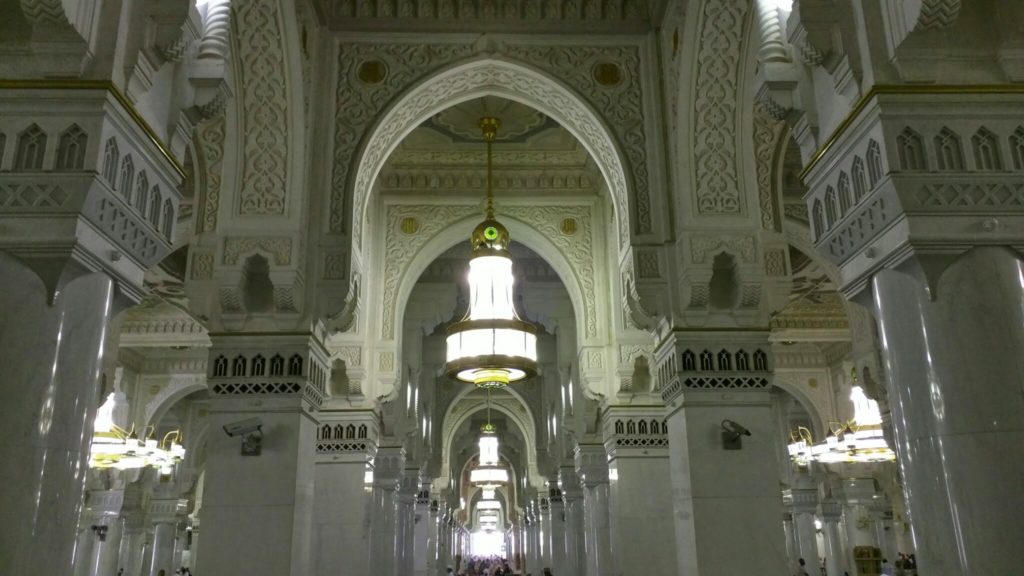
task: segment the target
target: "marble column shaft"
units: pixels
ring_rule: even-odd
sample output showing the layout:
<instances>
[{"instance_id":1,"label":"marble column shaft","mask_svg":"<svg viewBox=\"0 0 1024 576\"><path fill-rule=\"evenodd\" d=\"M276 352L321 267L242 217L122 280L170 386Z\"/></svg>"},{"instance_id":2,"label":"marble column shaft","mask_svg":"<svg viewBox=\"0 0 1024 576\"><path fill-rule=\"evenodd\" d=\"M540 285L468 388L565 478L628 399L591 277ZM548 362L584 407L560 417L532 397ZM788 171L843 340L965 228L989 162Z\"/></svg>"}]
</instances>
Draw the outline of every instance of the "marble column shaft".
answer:
<instances>
[{"instance_id":1,"label":"marble column shaft","mask_svg":"<svg viewBox=\"0 0 1024 576\"><path fill-rule=\"evenodd\" d=\"M404 448L392 446L379 448L375 459L370 521L370 574L388 576L393 575L399 565L397 561L398 517L399 508L398 495L405 456Z\"/></svg>"},{"instance_id":2,"label":"marble column shaft","mask_svg":"<svg viewBox=\"0 0 1024 576\"><path fill-rule=\"evenodd\" d=\"M28 268L4 253L0 253L0 358L5 377L0 378L0 391L4 398L0 435L5 438L0 459L0 476L18 488L5 490L0 495L0 517L10 529L0 531L0 574L71 574L75 556L76 530L81 514L106 330L111 316L115 289L113 281L103 273L92 273L74 279L59 288L51 306L43 284Z\"/></svg>"},{"instance_id":3,"label":"marble column shaft","mask_svg":"<svg viewBox=\"0 0 1024 576\"><path fill-rule=\"evenodd\" d=\"M672 494L675 513L675 540L679 574L686 576L732 576L751 573L774 576L786 576L788 564L782 522L783 512L778 483L778 466L774 443L777 435L768 391L755 389L713 389L709 390L687 390L671 401L668 419ZM742 437L742 450L726 450L723 445L722 422L726 419L735 421L750 431L751 435Z\"/></svg>"},{"instance_id":4,"label":"marble column shaft","mask_svg":"<svg viewBox=\"0 0 1024 576\"><path fill-rule=\"evenodd\" d=\"M89 572L90 576L103 576L117 573L121 541L126 520L121 515L121 510L124 499L124 493L120 490L109 491L94 491L89 494L89 509L92 525L98 528L105 527L105 533L101 539L98 534L93 544Z\"/></svg>"},{"instance_id":5,"label":"marble column shaft","mask_svg":"<svg viewBox=\"0 0 1024 576\"><path fill-rule=\"evenodd\" d=\"M1018 516L1024 505L1024 398L1020 385L1024 378L1024 266L1020 254L1005 247L982 247L963 254L938 275L932 271L930 287L913 275L893 270L879 271L871 281L888 382L894 432L921 573L937 574L998 574L1019 571L1019 544L1024 538L1024 524ZM921 259L921 268L933 264Z\"/></svg>"},{"instance_id":6,"label":"marble column shaft","mask_svg":"<svg viewBox=\"0 0 1024 576\"><path fill-rule=\"evenodd\" d=\"M822 528L824 548L823 552L827 574L832 575L842 574L851 570L847 557L847 548L839 524L841 518L842 508L841 503L833 500L822 500L819 506L819 513L822 519Z\"/></svg>"},{"instance_id":7,"label":"marble column shaft","mask_svg":"<svg viewBox=\"0 0 1024 576\"><path fill-rule=\"evenodd\" d=\"M553 494L549 497L550 515L550 524L549 545L551 557L550 565L554 574L568 574L572 573L568 567L566 535L567 526L565 520L565 506L561 494Z\"/></svg>"},{"instance_id":8,"label":"marble column shaft","mask_svg":"<svg viewBox=\"0 0 1024 576\"><path fill-rule=\"evenodd\" d=\"M365 483L368 462L372 462L377 451L375 417L374 412L326 411L319 412L320 430L316 451L315 480L315 505L313 514L314 534L314 563L317 574L326 574L342 565L353 575L369 574L369 528L371 519L367 514L372 495ZM359 425L366 425L367 438L347 438L346 434L354 436ZM354 427L346 432L350 424Z\"/></svg>"},{"instance_id":9,"label":"marble column shaft","mask_svg":"<svg viewBox=\"0 0 1024 576\"><path fill-rule=\"evenodd\" d=\"M581 443L576 447L575 458L577 474L580 479L583 495L584 520L587 533L587 576L609 576L615 573L615 567L613 562L609 512L609 473L606 450L603 444L587 444Z\"/></svg>"}]
</instances>

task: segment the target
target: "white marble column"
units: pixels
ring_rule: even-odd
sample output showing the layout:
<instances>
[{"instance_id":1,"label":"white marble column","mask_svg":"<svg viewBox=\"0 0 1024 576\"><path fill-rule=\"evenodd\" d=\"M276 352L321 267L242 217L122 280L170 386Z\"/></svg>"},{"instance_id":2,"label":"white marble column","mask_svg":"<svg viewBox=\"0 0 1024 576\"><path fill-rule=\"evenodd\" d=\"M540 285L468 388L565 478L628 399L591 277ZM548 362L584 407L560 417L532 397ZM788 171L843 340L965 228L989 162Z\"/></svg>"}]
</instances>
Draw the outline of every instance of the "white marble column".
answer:
<instances>
[{"instance_id":1,"label":"white marble column","mask_svg":"<svg viewBox=\"0 0 1024 576\"><path fill-rule=\"evenodd\" d=\"M893 565L898 557L891 508L885 509L881 505L871 510L875 532L875 537L881 551L883 559L887 559Z\"/></svg>"},{"instance_id":2,"label":"white marble column","mask_svg":"<svg viewBox=\"0 0 1024 576\"><path fill-rule=\"evenodd\" d=\"M328 574L344 566L349 573L356 575L369 574L369 541L368 527L371 519L367 514L371 495L365 483L368 462L373 462L377 449L377 418L373 411L321 410L318 414L320 421L316 451L314 509L313 518L315 539L314 552L316 574Z\"/></svg>"},{"instance_id":3,"label":"white marble column","mask_svg":"<svg viewBox=\"0 0 1024 576\"><path fill-rule=\"evenodd\" d=\"M565 517L565 534L566 564L564 570L566 574L582 574L586 564L585 547L585 537L583 519L583 499L578 477L573 467L563 467L560 471L560 484L562 488Z\"/></svg>"},{"instance_id":4,"label":"white marble column","mask_svg":"<svg viewBox=\"0 0 1024 576\"><path fill-rule=\"evenodd\" d=\"M94 532L96 537L93 543L89 565L89 576L104 576L108 574L116 574L118 567L118 558L125 520L120 516L125 495L123 490L91 491L88 496L88 514L91 520L90 529Z\"/></svg>"},{"instance_id":5,"label":"white marble column","mask_svg":"<svg viewBox=\"0 0 1024 576\"><path fill-rule=\"evenodd\" d=\"M142 576L143 553L145 548L146 534L144 526L144 519L141 513L126 515L119 553L118 568L124 570L124 576Z\"/></svg>"},{"instance_id":6,"label":"white marble column","mask_svg":"<svg viewBox=\"0 0 1024 576\"><path fill-rule=\"evenodd\" d=\"M72 576L89 576L91 568L92 549L95 543L96 535L92 527L91 518L84 514L80 520L77 532L74 555Z\"/></svg>"},{"instance_id":7,"label":"white marble column","mask_svg":"<svg viewBox=\"0 0 1024 576\"><path fill-rule=\"evenodd\" d=\"M412 522L411 563L411 570L405 574L413 573L417 576L426 576L429 572L428 564L431 553L431 531L430 527L431 521L429 482L419 480L420 488L415 497Z\"/></svg>"},{"instance_id":8,"label":"white marble column","mask_svg":"<svg viewBox=\"0 0 1024 576\"><path fill-rule=\"evenodd\" d=\"M772 359L766 332L733 332L726 333L679 331L668 336L656 351L659 382L667 409L671 490L675 523L675 548L679 575L728 576L743 574L783 576L789 573L782 519L784 512L779 488L778 431L769 391L772 383Z\"/></svg>"},{"instance_id":9,"label":"white marble column","mask_svg":"<svg viewBox=\"0 0 1024 576\"><path fill-rule=\"evenodd\" d=\"M200 514L206 544L195 569L196 574L216 574L220 576L298 576L313 573L313 518L317 424L314 414L323 398L324 373L328 371L327 354L316 336L307 334L218 334L211 338L208 384L211 394L203 502ZM261 423L258 454L244 448L242 443L254 444L239 435L227 437L223 426L256 418Z\"/></svg>"},{"instance_id":10,"label":"white marble column","mask_svg":"<svg viewBox=\"0 0 1024 576\"><path fill-rule=\"evenodd\" d=\"M815 520L818 504L818 492L811 479L804 476L797 476L794 481L795 486L783 492L783 500L784 504L792 515L793 521L795 551L796 555L794 559L797 563L801 557L805 562L807 567L816 567L820 565ZM810 573L812 569L806 569Z\"/></svg>"},{"instance_id":11,"label":"white marble column","mask_svg":"<svg viewBox=\"0 0 1024 576\"><path fill-rule=\"evenodd\" d=\"M909 274L886 269L873 275L872 286L888 381L894 432L916 544L918 564L922 574L975 573L1011 573L1019 570L1019 543L1024 540L1024 522L1020 522L1019 511L1024 509L1024 401L1019 384L1024 380L1024 267L1019 253L999 247L982 247L965 253L940 273L931 271L929 286ZM943 262L935 255L918 265L924 270Z\"/></svg>"},{"instance_id":12,"label":"white marble column","mask_svg":"<svg viewBox=\"0 0 1024 576\"><path fill-rule=\"evenodd\" d=\"M439 504L435 494L435 499L430 500L427 515L422 521L427 522L427 534L426 567L423 574L433 576L444 574L441 547L441 532L440 528L441 516Z\"/></svg>"},{"instance_id":13,"label":"white marble column","mask_svg":"<svg viewBox=\"0 0 1024 576\"><path fill-rule=\"evenodd\" d=\"M551 556L550 565L554 574L572 574L568 566L566 538L567 525L565 519L565 506L562 492L556 488L549 491L550 523L549 547Z\"/></svg>"},{"instance_id":14,"label":"white marble column","mask_svg":"<svg viewBox=\"0 0 1024 576\"><path fill-rule=\"evenodd\" d=\"M398 500L397 535L397 562L395 576L406 576L414 572L416 541L415 543L416 531L415 517L416 513L416 497L419 486L419 469L414 467L409 467L404 470L399 490Z\"/></svg>"},{"instance_id":15,"label":"white marble column","mask_svg":"<svg viewBox=\"0 0 1024 576\"><path fill-rule=\"evenodd\" d=\"M397 561L398 515L398 495L405 457L404 449L400 446L383 446L378 449L374 464L374 476L370 514L370 574L388 576L393 575L399 565Z\"/></svg>"},{"instance_id":16,"label":"white marble column","mask_svg":"<svg viewBox=\"0 0 1024 576\"><path fill-rule=\"evenodd\" d=\"M160 498L149 501L149 521L153 527L153 543L150 551L149 568L149 576L169 576L180 567L174 566L174 557L177 529L178 524L185 516L187 502L183 499L173 498Z\"/></svg>"},{"instance_id":17,"label":"white marble column","mask_svg":"<svg viewBox=\"0 0 1024 576\"><path fill-rule=\"evenodd\" d=\"M583 492L584 518L587 534L587 576L609 576L616 573L613 563L609 513L609 472L607 460L607 454L603 445L598 443L579 443L575 452L575 461Z\"/></svg>"},{"instance_id":18,"label":"white marble column","mask_svg":"<svg viewBox=\"0 0 1024 576\"><path fill-rule=\"evenodd\" d=\"M783 525L786 542L786 548L791 567L798 564L799 553L797 545L794 525L793 514L786 512L783 517Z\"/></svg>"},{"instance_id":19,"label":"white marble column","mask_svg":"<svg viewBox=\"0 0 1024 576\"><path fill-rule=\"evenodd\" d=\"M537 498L537 505L539 520L539 530L538 539L540 550L540 563L542 568L552 568L553 554L551 548L551 536L552 532L551 523L551 511L550 502L548 496L544 495Z\"/></svg>"},{"instance_id":20,"label":"white marble column","mask_svg":"<svg viewBox=\"0 0 1024 576\"><path fill-rule=\"evenodd\" d=\"M829 576L840 575L851 570L847 558L847 549L839 525L842 515L842 504L836 500L828 499L822 499L819 505L819 516L821 516L824 547L823 551L826 571Z\"/></svg>"},{"instance_id":21,"label":"white marble column","mask_svg":"<svg viewBox=\"0 0 1024 576\"><path fill-rule=\"evenodd\" d=\"M111 316L115 289L113 281L103 273L86 274L60 286L51 303L40 278L15 259L0 251L0 365L4 371L0 383L0 394L4 399L0 412L0 437L6 439L0 449L0 475L11 488L0 492L0 521L13 529L0 530L0 574L71 574L75 553L76 529L82 509L91 438L106 330Z\"/></svg>"},{"instance_id":22,"label":"white marble column","mask_svg":"<svg viewBox=\"0 0 1024 576\"><path fill-rule=\"evenodd\" d=\"M665 535L674 533L673 507L671 490L667 489L670 484L669 439L664 423L664 410L660 407L636 407L614 406L608 408L603 417L604 444L610 469L609 496L612 553L615 565L624 570L632 566L643 566L648 576L675 576L678 572L675 552L664 544Z\"/></svg>"}]
</instances>

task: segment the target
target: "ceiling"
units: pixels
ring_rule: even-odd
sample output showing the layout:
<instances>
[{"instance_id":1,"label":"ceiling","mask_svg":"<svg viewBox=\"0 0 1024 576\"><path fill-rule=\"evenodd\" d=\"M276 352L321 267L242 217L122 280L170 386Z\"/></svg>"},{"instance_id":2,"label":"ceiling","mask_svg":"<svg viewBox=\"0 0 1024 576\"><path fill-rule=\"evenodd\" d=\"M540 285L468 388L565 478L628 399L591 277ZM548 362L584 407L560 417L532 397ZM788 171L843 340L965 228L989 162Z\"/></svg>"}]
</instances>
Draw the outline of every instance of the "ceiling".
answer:
<instances>
[{"instance_id":1,"label":"ceiling","mask_svg":"<svg viewBox=\"0 0 1024 576\"><path fill-rule=\"evenodd\" d=\"M333 30L345 31L448 32L486 33L491 32L518 32L574 34L645 34L660 26L667 0L312 0L320 21Z\"/></svg>"}]
</instances>

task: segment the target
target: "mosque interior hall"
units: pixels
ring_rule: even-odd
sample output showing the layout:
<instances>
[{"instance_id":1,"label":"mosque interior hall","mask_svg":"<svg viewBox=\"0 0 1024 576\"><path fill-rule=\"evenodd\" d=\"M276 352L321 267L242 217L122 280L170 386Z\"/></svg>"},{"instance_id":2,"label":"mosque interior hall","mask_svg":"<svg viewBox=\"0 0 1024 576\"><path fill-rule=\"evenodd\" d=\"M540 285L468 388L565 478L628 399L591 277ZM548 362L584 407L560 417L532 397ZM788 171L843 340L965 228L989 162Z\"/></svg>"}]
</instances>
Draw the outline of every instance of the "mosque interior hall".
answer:
<instances>
[{"instance_id":1,"label":"mosque interior hall","mask_svg":"<svg viewBox=\"0 0 1024 576\"><path fill-rule=\"evenodd\" d=\"M1024 1L1006 0L8 0L0 3L0 396L0 576L1000 576L1022 574L1024 482Z\"/></svg>"}]
</instances>

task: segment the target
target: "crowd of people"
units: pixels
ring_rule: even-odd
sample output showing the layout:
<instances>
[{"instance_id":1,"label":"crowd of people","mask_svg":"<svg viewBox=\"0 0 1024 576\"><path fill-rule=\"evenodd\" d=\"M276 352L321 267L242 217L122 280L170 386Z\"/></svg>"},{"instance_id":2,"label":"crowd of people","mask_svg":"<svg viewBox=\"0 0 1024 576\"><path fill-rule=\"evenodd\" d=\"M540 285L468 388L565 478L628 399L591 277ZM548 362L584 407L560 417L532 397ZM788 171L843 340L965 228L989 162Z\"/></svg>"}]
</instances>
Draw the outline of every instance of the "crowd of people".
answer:
<instances>
[{"instance_id":1,"label":"crowd of people","mask_svg":"<svg viewBox=\"0 0 1024 576\"><path fill-rule=\"evenodd\" d=\"M515 574L507 560L499 556L470 556L465 561L463 568L457 574L453 568L449 567L446 572L448 576L511 576ZM550 568L544 567L542 576L554 576ZM531 574L526 574L526 576L534 576Z\"/></svg>"}]
</instances>

